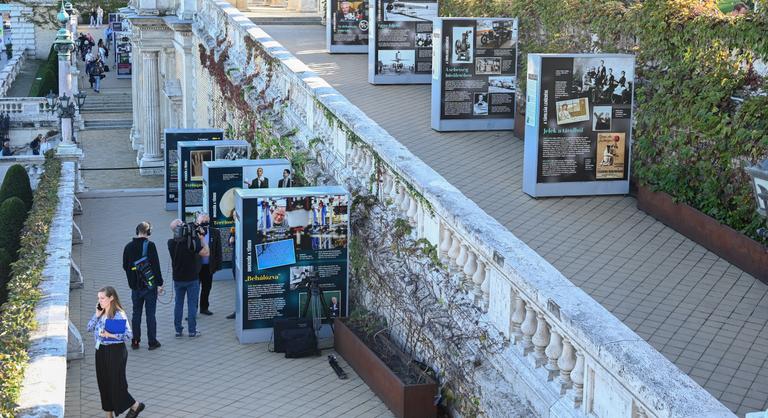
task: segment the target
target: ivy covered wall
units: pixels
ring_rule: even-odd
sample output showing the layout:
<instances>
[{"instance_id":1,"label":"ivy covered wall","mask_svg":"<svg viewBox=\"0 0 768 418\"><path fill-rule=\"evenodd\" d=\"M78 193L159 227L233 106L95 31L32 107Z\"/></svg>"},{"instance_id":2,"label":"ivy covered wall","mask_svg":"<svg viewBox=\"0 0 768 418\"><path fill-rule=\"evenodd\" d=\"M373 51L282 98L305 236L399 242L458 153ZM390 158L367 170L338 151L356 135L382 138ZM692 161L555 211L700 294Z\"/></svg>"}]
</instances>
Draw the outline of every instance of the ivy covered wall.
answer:
<instances>
[{"instance_id":1,"label":"ivy covered wall","mask_svg":"<svg viewBox=\"0 0 768 418\"><path fill-rule=\"evenodd\" d=\"M441 7L443 16L516 16L520 18L521 71L525 72L527 52L620 52L637 54L636 125L634 132L633 173L638 183L672 195L675 200L689 204L721 222L756 238L755 231L763 221L755 214L755 204L749 179L742 167L768 158L768 102L766 80L756 70L764 67L768 57L768 0L757 0L758 12L740 17L720 12L717 0L445 0Z\"/></svg>"}]
</instances>

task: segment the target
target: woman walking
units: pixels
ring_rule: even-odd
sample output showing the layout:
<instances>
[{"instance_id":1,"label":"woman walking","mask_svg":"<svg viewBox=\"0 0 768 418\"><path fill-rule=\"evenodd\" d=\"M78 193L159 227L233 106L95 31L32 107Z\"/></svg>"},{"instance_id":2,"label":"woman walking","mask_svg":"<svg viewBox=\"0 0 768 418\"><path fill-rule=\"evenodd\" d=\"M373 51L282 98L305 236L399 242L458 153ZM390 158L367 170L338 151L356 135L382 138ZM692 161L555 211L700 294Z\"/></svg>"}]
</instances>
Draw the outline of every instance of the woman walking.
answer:
<instances>
[{"instance_id":1,"label":"woman walking","mask_svg":"<svg viewBox=\"0 0 768 418\"><path fill-rule=\"evenodd\" d=\"M88 331L94 333L95 345L95 363L98 386L101 398L102 408L106 413L106 418L112 418L128 410L127 418L135 418L144 410L145 405L137 401L129 394L126 376L127 352L125 342L132 340L132 331L127 322L127 316L119 300L116 290L110 286L106 286L98 291L98 303L96 311L88 324Z\"/></svg>"},{"instance_id":2,"label":"woman walking","mask_svg":"<svg viewBox=\"0 0 768 418\"><path fill-rule=\"evenodd\" d=\"M97 93L101 92L100 91L100 85L101 79L105 78L105 71L103 61L97 56L96 56L90 68L90 75L95 85L93 90Z\"/></svg>"}]
</instances>

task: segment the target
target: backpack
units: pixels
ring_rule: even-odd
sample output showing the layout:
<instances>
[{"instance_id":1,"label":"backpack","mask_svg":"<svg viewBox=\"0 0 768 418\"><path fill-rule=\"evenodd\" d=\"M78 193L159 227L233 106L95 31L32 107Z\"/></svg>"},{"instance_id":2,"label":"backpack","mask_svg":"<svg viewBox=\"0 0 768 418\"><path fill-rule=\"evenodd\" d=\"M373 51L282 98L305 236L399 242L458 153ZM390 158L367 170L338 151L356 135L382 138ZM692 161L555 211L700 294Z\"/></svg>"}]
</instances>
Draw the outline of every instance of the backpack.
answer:
<instances>
[{"instance_id":1,"label":"backpack","mask_svg":"<svg viewBox=\"0 0 768 418\"><path fill-rule=\"evenodd\" d=\"M149 241L145 240L142 247L142 256L138 260L134 261L132 270L136 272L137 278L139 282L139 287L142 289L153 289L155 286L155 276L147 254Z\"/></svg>"}]
</instances>

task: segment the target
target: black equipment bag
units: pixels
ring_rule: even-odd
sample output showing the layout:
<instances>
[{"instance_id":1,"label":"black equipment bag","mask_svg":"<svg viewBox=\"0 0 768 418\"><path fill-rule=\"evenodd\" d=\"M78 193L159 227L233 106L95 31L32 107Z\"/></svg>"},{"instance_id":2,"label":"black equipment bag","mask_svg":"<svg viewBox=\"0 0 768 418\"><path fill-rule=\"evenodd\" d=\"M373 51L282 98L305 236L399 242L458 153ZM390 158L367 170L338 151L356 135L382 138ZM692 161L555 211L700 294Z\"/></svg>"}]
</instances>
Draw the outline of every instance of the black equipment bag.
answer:
<instances>
[{"instance_id":1,"label":"black equipment bag","mask_svg":"<svg viewBox=\"0 0 768 418\"><path fill-rule=\"evenodd\" d=\"M286 358L297 358L318 355L317 340L313 327L312 318L305 318L301 319L282 319L273 321L273 326L274 352L285 352Z\"/></svg>"}]
</instances>

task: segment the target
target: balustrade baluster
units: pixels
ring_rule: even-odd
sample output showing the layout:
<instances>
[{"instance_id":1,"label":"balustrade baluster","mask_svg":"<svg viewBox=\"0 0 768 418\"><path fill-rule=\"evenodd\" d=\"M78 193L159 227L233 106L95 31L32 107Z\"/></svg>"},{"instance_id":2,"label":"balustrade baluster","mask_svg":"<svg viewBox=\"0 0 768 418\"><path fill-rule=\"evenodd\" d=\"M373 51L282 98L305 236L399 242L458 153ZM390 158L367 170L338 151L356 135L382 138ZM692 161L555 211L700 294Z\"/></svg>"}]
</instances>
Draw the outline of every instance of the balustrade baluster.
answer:
<instances>
[{"instance_id":1,"label":"balustrade baluster","mask_svg":"<svg viewBox=\"0 0 768 418\"><path fill-rule=\"evenodd\" d=\"M510 331L512 338L513 345L521 341L523 335L521 327L525 317L525 303L518 292L514 291L512 306L513 309L510 317L511 329Z\"/></svg>"},{"instance_id":2,"label":"balustrade baluster","mask_svg":"<svg viewBox=\"0 0 768 418\"><path fill-rule=\"evenodd\" d=\"M548 379L549 381L553 380L560 370L557 364L558 360L562 353L563 348L562 339L560 335L557 331L551 330L550 342L546 348L545 353L548 359L548 364L546 368L548 371Z\"/></svg>"},{"instance_id":3,"label":"balustrade baluster","mask_svg":"<svg viewBox=\"0 0 768 418\"><path fill-rule=\"evenodd\" d=\"M467 246L463 244L460 246L460 250L458 255L455 261L456 266L460 269L463 269L464 264L467 260L468 255Z\"/></svg>"},{"instance_id":4,"label":"balustrade baluster","mask_svg":"<svg viewBox=\"0 0 768 418\"><path fill-rule=\"evenodd\" d=\"M472 276L472 280L474 287L473 291L474 297L474 302L477 306L481 306L483 297L482 286L486 278L485 269L485 265L482 261L478 260L477 263L477 268Z\"/></svg>"},{"instance_id":5,"label":"balustrade baluster","mask_svg":"<svg viewBox=\"0 0 768 418\"><path fill-rule=\"evenodd\" d=\"M481 289L483 294L482 301L482 310L487 313L488 311L490 296L490 281L488 278L488 273L486 272L485 276L486 278L481 285Z\"/></svg>"},{"instance_id":6,"label":"balustrade baluster","mask_svg":"<svg viewBox=\"0 0 768 418\"><path fill-rule=\"evenodd\" d=\"M527 303L525 309L525 318L521 326L521 330L523 334L523 343L524 355L528 355L532 351L533 347L532 337L536 331L536 314L533 308L530 303Z\"/></svg>"},{"instance_id":7,"label":"balustrade baluster","mask_svg":"<svg viewBox=\"0 0 768 418\"><path fill-rule=\"evenodd\" d=\"M418 202L416 199L412 198L410 202L410 205L406 213L406 215L411 222L411 223L415 223L416 219L416 215L418 212Z\"/></svg>"},{"instance_id":8,"label":"balustrade baluster","mask_svg":"<svg viewBox=\"0 0 768 418\"><path fill-rule=\"evenodd\" d=\"M452 235L452 241L451 246L448 253L449 259L451 263L454 263L459 254L460 246L460 240L457 235L459 235L455 233L453 234Z\"/></svg>"},{"instance_id":9,"label":"balustrade baluster","mask_svg":"<svg viewBox=\"0 0 768 418\"><path fill-rule=\"evenodd\" d=\"M443 237L440 243L439 249L440 253L440 258L444 261L447 257L447 252L449 251L451 244L451 232L447 228L443 228L442 231Z\"/></svg>"},{"instance_id":10,"label":"balustrade baluster","mask_svg":"<svg viewBox=\"0 0 768 418\"><path fill-rule=\"evenodd\" d=\"M545 351L550 339L549 327L543 314L539 313L537 316L537 324L536 331L532 339L532 343L534 344L534 349L535 365L537 368L546 364L547 359Z\"/></svg>"},{"instance_id":11,"label":"balustrade baluster","mask_svg":"<svg viewBox=\"0 0 768 418\"><path fill-rule=\"evenodd\" d=\"M561 395L564 395L568 389L572 388L571 372L575 366L575 358L574 349L570 341L563 339L563 350L558 362L558 366L560 370Z\"/></svg>"},{"instance_id":12,"label":"balustrade baluster","mask_svg":"<svg viewBox=\"0 0 768 418\"><path fill-rule=\"evenodd\" d=\"M574 406L579 407L583 400L584 369L584 358L583 354L577 351L576 354L576 363L571 373L571 378L573 382L574 386Z\"/></svg>"},{"instance_id":13,"label":"balustrade baluster","mask_svg":"<svg viewBox=\"0 0 768 418\"><path fill-rule=\"evenodd\" d=\"M403 200L402 200L399 208L401 213L406 213L410 204L411 199L410 194L406 191L404 191L404 196Z\"/></svg>"},{"instance_id":14,"label":"balustrade baluster","mask_svg":"<svg viewBox=\"0 0 768 418\"><path fill-rule=\"evenodd\" d=\"M477 258L474 252L469 251L467 259L463 266L463 272L467 279L472 280L473 276L477 269Z\"/></svg>"}]
</instances>

